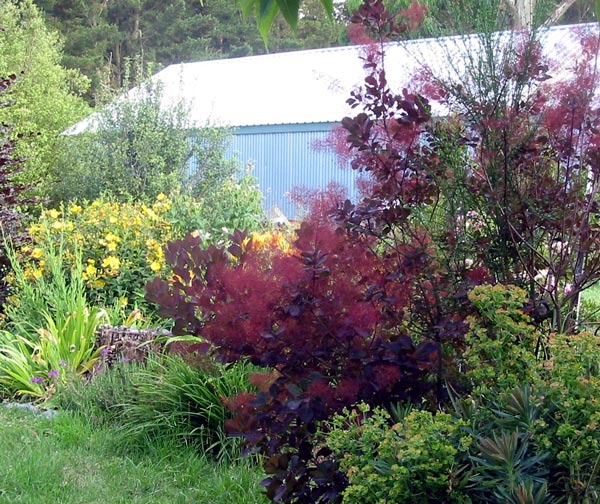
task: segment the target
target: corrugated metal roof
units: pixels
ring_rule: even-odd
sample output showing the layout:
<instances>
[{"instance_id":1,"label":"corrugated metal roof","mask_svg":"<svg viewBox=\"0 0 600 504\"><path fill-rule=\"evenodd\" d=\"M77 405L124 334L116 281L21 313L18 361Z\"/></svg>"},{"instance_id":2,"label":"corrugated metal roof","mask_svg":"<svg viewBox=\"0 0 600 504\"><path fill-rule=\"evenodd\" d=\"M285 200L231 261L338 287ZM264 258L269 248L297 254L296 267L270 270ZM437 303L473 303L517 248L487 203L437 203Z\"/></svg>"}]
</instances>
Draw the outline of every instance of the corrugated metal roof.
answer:
<instances>
[{"instance_id":1,"label":"corrugated metal roof","mask_svg":"<svg viewBox=\"0 0 600 504\"><path fill-rule=\"evenodd\" d=\"M162 83L164 106L183 101L191 107L191 124L202 127L208 123L234 127L275 124L291 124L339 121L351 112L346 102L351 90L362 83L365 75L359 55L361 50L360 45L334 48L291 52L241 58L196 62L169 66L152 77L153 81ZM386 70L388 82L394 83L397 92L407 85L414 71L422 64L449 75L460 72L459 61L464 60L461 56L482 42L477 35L406 41L386 45ZM598 30L595 24L562 26L549 28L541 34L545 54L561 54L565 64L576 57L573 46L575 28ZM64 132L68 134L77 134L93 126L93 115ZM123 99L133 99L140 89L134 88ZM499 38L507 37L507 33L500 33Z\"/></svg>"}]
</instances>

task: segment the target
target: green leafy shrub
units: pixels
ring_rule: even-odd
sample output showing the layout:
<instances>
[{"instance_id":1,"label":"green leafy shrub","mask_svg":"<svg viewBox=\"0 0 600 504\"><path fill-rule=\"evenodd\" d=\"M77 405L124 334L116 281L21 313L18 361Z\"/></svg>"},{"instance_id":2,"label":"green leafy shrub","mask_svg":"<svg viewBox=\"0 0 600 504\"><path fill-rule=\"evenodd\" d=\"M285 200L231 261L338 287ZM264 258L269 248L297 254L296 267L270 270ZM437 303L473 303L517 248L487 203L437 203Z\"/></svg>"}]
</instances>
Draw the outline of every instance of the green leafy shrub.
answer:
<instances>
[{"instance_id":1,"label":"green leafy shrub","mask_svg":"<svg viewBox=\"0 0 600 504\"><path fill-rule=\"evenodd\" d=\"M466 459L467 452L473 440L465 430L466 423L446 413L433 414L427 411L412 410L399 422L392 426L390 414L378 407L371 412L370 407L364 403L352 410L344 410L344 415L337 415L333 418L331 431L327 436L328 446L340 457L340 466L348 478L350 484L343 492L343 503L370 504L426 502L435 503L454 503L469 502L457 476Z\"/></svg>"},{"instance_id":2,"label":"green leafy shrub","mask_svg":"<svg viewBox=\"0 0 600 504\"><path fill-rule=\"evenodd\" d=\"M61 66L62 46L57 33L46 26L40 11L33 0L6 0L0 4L0 77L23 74L12 90L13 95L9 107L0 107L0 124L11 124L15 126L11 138L21 136L16 147L16 155L23 159L24 172L20 176L20 180L36 185L37 192L46 195L52 186L48 173L55 167L59 156L60 133L90 111L82 96L89 87L89 80L73 67L69 69Z\"/></svg>"},{"instance_id":3,"label":"green leafy shrub","mask_svg":"<svg viewBox=\"0 0 600 504\"><path fill-rule=\"evenodd\" d=\"M549 347L551 357L543 365L540 372L544 377L546 385L544 392L544 423L539 425L538 433L545 448L550 452L553 476L552 489L557 494L563 494L569 497L572 502L596 502L600 496L600 356L599 338L590 333L584 332L574 335L552 335Z\"/></svg>"},{"instance_id":4,"label":"green leafy shrub","mask_svg":"<svg viewBox=\"0 0 600 504\"><path fill-rule=\"evenodd\" d=\"M92 116L91 125L84 133L63 138L63 158L55 174L56 184L53 196L54 201L77 199L95 199L105 194L122 201L133 199L152 200L160 194L180 190L188 191L197 196L205 196L218 188L225 179L240 170L236 160L226 159L224 154L231 135L227 129L214 127L193 129L189 121L189 106L182 101L165 108L161 85L149 80L137 90L135 96L128 100L117 100Z\"/></svg>"},{"instance_id":5,"label":"green leafy shrub","mask_svg":"<svg viewBox=\"0 0 600 504\"><path fill-rule=\"evenodd\" d=\"M230 177L225 180L209 194L199 197L186 194L170 195L171 206L164 216L171 224L174 237L183 237L186 233L195 231L200 233L205 241L212 242L226 241L228 234L235 229L240 229L252 231L264 228L266 219L262 205L264 198L258 186L257 179L248 172L242 178Z\"/></svg>"}]
</instances>

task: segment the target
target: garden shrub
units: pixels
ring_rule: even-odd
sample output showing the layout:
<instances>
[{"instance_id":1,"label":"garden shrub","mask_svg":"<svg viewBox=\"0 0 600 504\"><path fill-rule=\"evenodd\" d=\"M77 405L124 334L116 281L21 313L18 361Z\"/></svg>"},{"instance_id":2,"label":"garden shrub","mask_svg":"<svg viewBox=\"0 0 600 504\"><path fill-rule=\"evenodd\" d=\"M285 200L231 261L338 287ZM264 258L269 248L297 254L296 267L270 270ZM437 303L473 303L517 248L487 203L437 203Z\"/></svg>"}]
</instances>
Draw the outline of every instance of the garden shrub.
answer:
<instances>
[{"instance_id":1,"label":"garden shrub","mask_svg":"<svg viewBox=\"0 0 600 504\"><path fill-rule=\"evenodd\" d=\"M466 423L446 413L433 414L427 411L413 410L397 423L393 424L389 413L379 407L371 411L370 407L363 403L351 410L345 409L342 415L333 416L331 431L327 434L327 444L341 460L340 467L348 476L349 486L343 492L343 503L372 504L426 502L433 503L464 503L469 502L459 476L473 438L465 431Z\"/></svg>"},{"instance_id":2,"label":"garden shrub","mask_svg":"<svg viewBox=\"0 0 600 504\"><path fill-rule=\"evenodd\" d=\"M174 320L174 334L196 334L216 346L219 354L226 362L248 357L252 363L275 371L262 379L263 392L230 398L229 404L235 415L228 428L262 450L270 476L266 483L268 495L300 502L327 500L344 485L333 462L327 458L328 450L313 437L317 427L333 413L362 399L377 404L421 398L434 388L428 376L437 356L437 346L426 338L416 341L408 331L394 324L411 298L410 290L396 291L387 282L386 271L372 267L381 263L372 249L372 242L356 240L329 223L316 220L302 223L292 248L265 247L262 237L250 238L239 232L231 236L231 245L227 248L211 245L202 249L202 239L190 235L170 243L165 250L165 257L173 270L168 279L155 278L147 287L149 300L159 305L159 315ZM402 266L404 276L416 275L418 264ZM377 295L377 287L388 290L389 298ZM370 285L374 293L367 297L364 292ZM318 477L318 486L311 482Z\"/></svg>"},{"instance_id":3,"label":"garden shrub","mask_svg":"<svg viewBox=\"0 0 600 504\"><path fill-rule=\"evenodd\" d=\"M461 408L457 408L455 412L469 426L468 431L474 439L465 468L464 477L467 493L473 502L527 502L533 504L542 504L551 500L548 489L549 478L548 453L540 443L541 439L536 430L543 424L543 411L541 398L533 393L530 385L522 385L512 390L499 387L491 392L489 397L465 398Z\"/></svg>"},{"instance_id":4,"label":"garden shrub","mask_svg":"<svg viewBox=\"0 0 600 504\"><path fill-rule=\"evenodd\" d=\"M0 239L0 298L0 313L2 313L5 301L9 293L9 288L6 282L6 276L10 271L10 264L9 255L6 246L7 242L14 247L19 247L28 239L24 223L24 216L19 206L32 202L22 194L27 188L14 178L22 169L20 161L15 155L16 140L11 137L11 127L2 123L0 127ZM17 76L13 74L0 80L0 107L1 108L6 106L4 99L10 92L11 88L17 80Z\"/></svg>"},{"instance_id":5,"label":"garden shrub","mask_svg":"<svg viewBox=\"0 0 600 504\"><path fill-rule=\"evenodd\" d=\"M550 358L541 365L540 373L544 378L546 386L543 391L544 421L538 428L537 435L541 438L540 443L551 455L551 490L554 494L567 496L573 502L596 502L600 496L600 431L598 427L600 420L600 350L598 337L588 332L572 335L552 335L549 342Z\"/></svg>"},{"instance_id":6,"label":"garden shrub","mask_svg":"<svg viewBox=\"0 0 600 504\"><path fill-rule=\"evenodd\" d=\"M142 294L144 284L164 267L162 247L171 236L171 227L165 215L170 207L170 202L164 195L160 195L152 205L116 202L108 200L96 200L87 205L72 203L64 207L43 211L37 223L31 225L29 231L32 240L31 245L24 250L30 259L24 273L32 279L44 277L46 259L57 243L63 243L66 269L75 266L76 253L80 254L83 264L82 273L89 299L101 306L111 306L123 303L148 310Z\"/></svg>"},{"instance_id":7,"label":"garden shrub","mask_svg":"<svg viewBox=\"0 0 600 504\"><path fill-rule=\"evenodd\" d=\"M211 193L196 197L185 193L170 195L171 207L166 213L166 217L171 225L174 237L181 238L188 232L199 231L205 240L209 242L225 241L229 233L236 229L243 229L249 231L259 230L265 228L266 218L262 205L264 197L259 189L257 179L248 171L240 178L232 176L227 178L217 187L213 188Z\"/></svg>"},{"instance_id":8,"label":"garden shrub","mask_svg":"<svg viewBox=\"0 0 600 504\"><path fill-rule=\"evenodd\" d=\"M165 270L163 247L170 240L194 231L213 242L225 242L229 232L225 225L244 225L251 229L260 229L263 223L259 192L250 176L239 183L226 183L219 190L223 206L233 203L228 214L223 207L213 207L209 210L204 202L182 195L169 198L160 193L152 204L138 202L120 203L114 200L102 199L80 204L72 202L57 209L43 210L37 222L28 227L32 242L23 249L26 262L25 275L32 279L41 278L46 272L46 257L58 243L62 243L66 268L73 266L76 253L81 254L88 298L103 307L141 308L144 313L152 313L153 309L144 301L144 285L157 274L163 274Z\"/></svg>"},{"instance_id":9,"label":"garden shrub","mask_svg":"<svg viewBox=\"0 0 600 504\"><path fill-rule=\"evenodd\" d=\"M488 285L475 286L468 294L468 298L476 309L477 313L468 317L469 330L465 336L466 348L462 357L466 366L466 374L472 394L484 396L495 391L507 391L525 383L530 383L535 380L538 354L543 357L545 343L542 333L536 329L531 318L525 312L528 299L524 290L514 286Z\"/></svg>"},{"instance_id":10,"label":"garden shrub","mask_svg":"<svg viewBox=\"0 0 600 504\"><path fill-rule=\"evenodd\" d=\"M149 80L134 91L136 96L129 100L117 100L91 116L92 125L84 133L63 136L62 148L63 158L54 175L56 182L53 197L54 202L85 199L92 200L107 195L119 201L139 200L152 201L161 193L169 194L174 191L185 191L197 197L208 197L229 177L240 170L237 160L225 158L224 154L231 135L227 129L218 127L192 128L189 121L189 106L184 102L175 103L168 107L164 106L163 92L160 85Z\"/></svg>"}]
</instances>

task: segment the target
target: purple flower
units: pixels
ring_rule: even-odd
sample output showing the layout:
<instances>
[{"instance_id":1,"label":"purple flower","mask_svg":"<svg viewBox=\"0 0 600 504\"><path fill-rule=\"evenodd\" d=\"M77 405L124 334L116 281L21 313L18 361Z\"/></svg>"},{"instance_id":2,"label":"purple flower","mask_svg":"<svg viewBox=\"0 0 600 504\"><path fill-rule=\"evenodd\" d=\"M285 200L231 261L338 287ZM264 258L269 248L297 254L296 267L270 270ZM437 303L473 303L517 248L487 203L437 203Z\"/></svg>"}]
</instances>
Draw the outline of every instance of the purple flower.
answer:
<instances>
[{"instance_id":1,"label":"purple flower","mask_svg":"<svg viewBox=\"0 0 600 504\"><path fill-rule=\"evenodd\" d=\"M66 367L67 363L64 359L61 359L59 362L59 366L64 367Z\"/></svg>"},{"instance_id":2,"label":"purple flower","mask_svg":"<svg viewBox=\"0 0 600 504\"><path fill-rule=\"evenodd\" d=\"M48 372L48 378L53 378L59 375L60 374L60 370L56 369L58 370L52 370Z\"/></svg>"},{"instance_id":3,"label":"purple flower","mask_svg":"<svg viewBox=\"0 0 600 504\"><path fill-rule=\"evenodd\" d=\"M108 348L104 348L100 350L100 354L105 355L110 354L110 349Z\"/></svg>"},{"instance_id":4,"label":"purple flower","mask_svg":"<svg viewBox=\"0 0 600 504\"><path fill-rule=\"evenodd\" d=\"M42 383L44 382L44 378L40 377L32 377L30 380L31 383Z\"/></svg>"}]
</instances>

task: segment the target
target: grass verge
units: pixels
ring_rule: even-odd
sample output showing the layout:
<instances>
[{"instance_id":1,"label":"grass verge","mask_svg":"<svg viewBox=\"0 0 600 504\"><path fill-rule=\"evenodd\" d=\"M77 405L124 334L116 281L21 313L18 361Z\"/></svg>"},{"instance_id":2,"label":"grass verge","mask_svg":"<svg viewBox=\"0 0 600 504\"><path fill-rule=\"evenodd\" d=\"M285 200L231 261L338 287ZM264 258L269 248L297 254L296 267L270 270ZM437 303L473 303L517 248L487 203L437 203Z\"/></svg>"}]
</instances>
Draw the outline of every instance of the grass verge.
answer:
<instances>
[{"instance_id":1,"label":"grass verge","mask_svg":"<svg viewBox=\"0 0 600 504\"><path fill-rule=\"evenodd\" d=\"M191 449L165 443L140 453L124 453L116 447L109 429L93 428L87 419L64 411L52 419L45 419L30 412L0 407L0 503L44 504L53 503L70 504L157 503L255 504L267 502L259 487L260 471L245 462L227 465L217 465Z\"/></svg>"}]
</instances>

